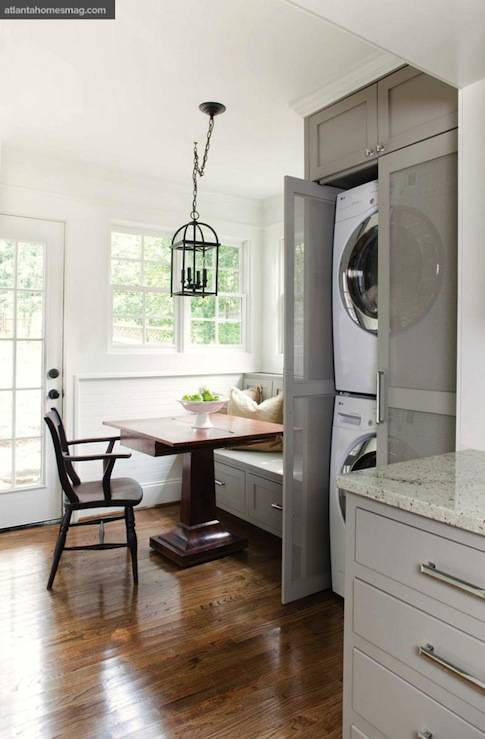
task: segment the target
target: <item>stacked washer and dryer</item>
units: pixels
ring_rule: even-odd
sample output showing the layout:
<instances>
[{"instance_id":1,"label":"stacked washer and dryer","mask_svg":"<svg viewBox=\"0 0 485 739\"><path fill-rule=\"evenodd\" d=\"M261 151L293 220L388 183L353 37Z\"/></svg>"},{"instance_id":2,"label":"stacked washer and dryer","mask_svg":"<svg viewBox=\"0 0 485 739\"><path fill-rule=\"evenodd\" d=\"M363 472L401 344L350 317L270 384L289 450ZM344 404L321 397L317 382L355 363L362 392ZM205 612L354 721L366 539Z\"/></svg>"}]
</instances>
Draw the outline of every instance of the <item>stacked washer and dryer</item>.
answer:
<instances>
[{"instance_id":1,"label":"stacked washer and dryer","mask_svg":"<svg viewBox=\"0 0 485 739\"><path fill-rule=\"evenodd\" d=\"M336 207L333 260L333 327L335 382L337 393L335 401L332 441L330 489L330 529L332 590L344 597L345 565L345 494L336 484L337 476L348 472L376 466L376 409L377 327L378 209L377 182L371 182L338 194Z\"/></svg>"}]
</instances>

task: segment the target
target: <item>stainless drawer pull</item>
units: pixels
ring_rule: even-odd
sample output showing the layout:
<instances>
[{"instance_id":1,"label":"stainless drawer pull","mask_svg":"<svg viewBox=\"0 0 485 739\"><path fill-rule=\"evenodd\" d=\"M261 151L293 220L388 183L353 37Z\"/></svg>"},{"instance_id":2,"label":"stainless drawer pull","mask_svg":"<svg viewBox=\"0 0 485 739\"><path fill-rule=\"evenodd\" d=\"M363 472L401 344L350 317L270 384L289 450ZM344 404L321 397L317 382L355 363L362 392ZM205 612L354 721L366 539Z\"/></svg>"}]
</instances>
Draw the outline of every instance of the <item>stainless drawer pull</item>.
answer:
<instances>
[{"instance_id":1,"label":"stainless drawer pull","mask_svg":"<svg viewBox=\"0 0 485 739\"><path fill-rule=\"evenodd\" d=\"M217 479L215 479L215 485L218 486L225 486L226 484L226 483Z\"/></svg>"},{"instance_id":2,"label":"stainless drawer pull","mask_svg":"<svg viewBox=\"0 0 485 739\"><path fill-rule=\"evenodd\" d=\"M466 592L481 599L485 599L485 588L480 587L438 569L433 562L429 562L420 564L420 572L433 578L441 581L451 586Z\"/></svg>"},{"instance_id":3,"label":"stainless drawer pull","mask_svg":"<svg viewBox=\"0 0 485 739\"><path fill-rule=\"evenodd\" d=\"M418 651L419 655L428 659L452 673L462 680L469 683L485 692L485 683L479 679L474 677L467 672L439 656L435 653L433 645L429 644L425 644L424 646L419 646Z\"/></svg>"},{"instance_id":4,"label":"stainless drawer pull","mask_svg":"<svg viewBox=\"0 0 485 739\"><path fill-rule=\"evenodd\" d=\"M425 731L418 732L417 737L419 739L433 739L433 735L431 731L427 730L423 730Z\"/></svg>"},{"instance_id":5,"label":"stainless drawer pull","mask_svg":"<svg viewBox=\"0 0 485 739\"><path fill-rule=\"evenodd\" d=\"M276 503L272 503L271 506L273 509L281 511L283 510L283 506L280 504Z\"/></svg>"}]
</instances>

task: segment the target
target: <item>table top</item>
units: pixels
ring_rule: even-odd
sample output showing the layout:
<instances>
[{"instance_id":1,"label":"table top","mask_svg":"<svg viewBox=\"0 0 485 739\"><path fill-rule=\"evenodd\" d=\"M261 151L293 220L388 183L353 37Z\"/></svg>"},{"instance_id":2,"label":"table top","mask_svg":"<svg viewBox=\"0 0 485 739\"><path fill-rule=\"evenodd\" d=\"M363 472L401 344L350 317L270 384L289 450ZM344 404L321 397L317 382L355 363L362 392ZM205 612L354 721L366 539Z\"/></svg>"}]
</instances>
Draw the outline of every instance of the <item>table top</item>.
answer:
<instances>
[{"instance_id":1,"label":"table top","mask_svg":"<svg viewBox=\"0 0 485 739\"><path fill-rule=\"evenodd\" d=\"M194 429L192 425L194 418L194 414L161 418L138 419L103 421L104 425L120 429L122 444L124 439L128 441L131 437L138 438L144 438L174 449L191 447L196 448L200 446L211 447L231 446L240 442L248 442L264 440L283 433L284 429L283 425L217 413L209 415L214 427L209 429Z\"/></svg>"}]
</instances>

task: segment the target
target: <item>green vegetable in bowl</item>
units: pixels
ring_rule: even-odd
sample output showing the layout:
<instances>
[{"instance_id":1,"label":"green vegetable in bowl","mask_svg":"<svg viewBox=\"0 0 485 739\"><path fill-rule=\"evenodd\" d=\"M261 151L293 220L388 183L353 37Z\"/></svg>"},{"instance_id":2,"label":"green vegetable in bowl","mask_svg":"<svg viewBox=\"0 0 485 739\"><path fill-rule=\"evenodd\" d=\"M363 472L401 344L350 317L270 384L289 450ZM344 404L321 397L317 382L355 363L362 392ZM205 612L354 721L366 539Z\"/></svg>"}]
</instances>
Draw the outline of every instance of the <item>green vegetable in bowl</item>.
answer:
<instances>
[{"instance_id":1,"label":"green vegetable in bowl","mask_svg":"<svg viewBox=\"0 0 485 739\"><path fill-rule=\"evenodd\" d=\"M211 392L208 388L204 387L200 387L200 392L192 395L190 394L185 394L182 399L183 401L190 402L213 402L219 400L220 396Z\"/></svg>"}]
</instances>

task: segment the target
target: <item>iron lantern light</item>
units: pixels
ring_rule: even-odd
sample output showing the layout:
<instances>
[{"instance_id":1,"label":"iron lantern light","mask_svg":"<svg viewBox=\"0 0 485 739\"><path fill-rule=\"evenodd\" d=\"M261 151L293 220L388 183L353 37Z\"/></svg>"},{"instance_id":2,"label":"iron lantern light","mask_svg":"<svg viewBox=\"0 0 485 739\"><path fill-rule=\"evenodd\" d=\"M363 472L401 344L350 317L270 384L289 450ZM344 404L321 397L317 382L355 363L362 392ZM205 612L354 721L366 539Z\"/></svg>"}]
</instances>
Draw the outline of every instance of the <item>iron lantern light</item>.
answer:
<instances>
[{"instance_id":1,"label":"iron lantern light","mask_svg":"<svg viewBox=\"0 0 485 739\"><path fill-rule=\"evenodd\" d=\"M199 214L197 210L197 178L204 175L214 124L214 117L222 113L227 109L221 103L207 102L200 105L199 109L210 117L205 149L201 165L200 166L196 141L194 145L193 192L192 210L190 214L191 220L179 228L174 234L171 245L171 295L197 297L218 295L219 238L214 228L208 224L199 221Z\"/></svg>"}]
</instances>

